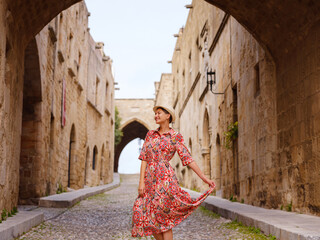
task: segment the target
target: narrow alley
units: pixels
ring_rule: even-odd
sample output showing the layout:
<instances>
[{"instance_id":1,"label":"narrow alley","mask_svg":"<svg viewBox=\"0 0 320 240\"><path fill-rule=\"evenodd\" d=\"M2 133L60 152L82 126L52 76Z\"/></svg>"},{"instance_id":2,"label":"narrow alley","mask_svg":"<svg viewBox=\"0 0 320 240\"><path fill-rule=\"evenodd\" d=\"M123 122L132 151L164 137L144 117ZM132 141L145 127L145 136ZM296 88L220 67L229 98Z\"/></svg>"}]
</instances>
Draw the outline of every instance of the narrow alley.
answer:
<instances>
[{"instance_id":1,"label":"narrow alley","mask_svg":"<svg viewBox=\"0 0 320 240\"><path fill-rule=\"evenodd\" d=\"M136 239L131 237L131 221L132 207L137 194L139 175L135 174L131 175L121 175L121 186L103 194L96 195L85 200L68 209L44 208L37 208L32 211L43 211L45 216L45 221L17 239L24 240L34 240L38 239L55 240L75 239L79 240L90 239L100 240L115 239ZM244 234L227 226L231 221L218 216L212 213L200 206L194 213L179 225L173 229L174 237L175 240L194 240L198 239L205 240L213 239L217 240L228 239L269 239L255 234ZM144 239L155 239L152 237L148 237Z\"/></svg>"},{"instance_id":2,"label":"narrow alley","mask_svg":"<svg viewBox=\"0 0 320 240\"><path fill-rule=\"evenodd\" d=\"M0 0L0 236L0 240L130 239L152 233L155 228L161 232L156 238L174 240L264 239L269 240L320 240L320 0L279 1L229 0L130 1L66 0ZM147 196L137 201L139 187L140 195L145 191ZM155 239L152 235L138 239Z\"/></svg>"}]
</instances>

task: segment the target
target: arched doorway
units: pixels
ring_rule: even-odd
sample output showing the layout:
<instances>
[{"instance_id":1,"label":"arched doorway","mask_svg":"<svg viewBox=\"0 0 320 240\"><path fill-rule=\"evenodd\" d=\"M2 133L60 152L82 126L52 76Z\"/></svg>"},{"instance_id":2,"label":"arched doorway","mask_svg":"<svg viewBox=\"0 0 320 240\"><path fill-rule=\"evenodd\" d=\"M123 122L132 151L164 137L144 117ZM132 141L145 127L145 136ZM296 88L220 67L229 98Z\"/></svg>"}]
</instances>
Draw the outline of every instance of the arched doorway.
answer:
<instances>
[{"instance_id":1,"label":"arched doorway","mask_svg":"<svg viewBox=\"0 0 320 240\"><path fill-rule=\"evenodd\" d=\"M91 148L87 147L86 156L85 164L84 175L84 186L88 185L87 184L88 172L88 166L90 159L90 149Z\"/></svg>"},{"instance_id":2,"label":"arched doorway","mask_svg":"<svg viewBox=\"0 0 320 240\"><path fill-rule=\"evenodd\" d=\"M93 152L92 165L92 170L96 170L96 166L98 157L98 151L97 146L94 146Z\"/></svg>"},{"instance_id":3,"label":"arched doorway","mask_svg":"<svg viewBox=\"0 0 320 240\"><path fill-rule=\"evenodd\" d=\"M76 145L76 138L75 127L73 123L71 130L69 144L69 150L68 167L68 187L71 187L74 183L74 169L76 154L75 143Z\"/></svg>"},{"instance_id":4,"label":"arched doorway","mask_svg":"<svg viewBox=\"0 0 320 240\"><path fill-rule=\"evenodd\" d=\"M101 150L101 154L100 169L100 184L104 184L105 176L104 165L105 167L105 158L104 154L105 155L104 145L103 143Z\"/></svg>"},{"instance_id":5,"label":"arched doorway","mask_svg":"<svg viewBox=\"0 0 320 240\"><path fill-rule=\"evenodd\" d=\"M121 142L116 146L115 151L114 168L114 172L118 172L119 158L122 151L128 143L132 141L133 139L138 138L145 139L146 133L147 135L148 129L142 123L136 120L133 120L125 125L122 129L123 133L123 136Z\"/></svg>"},{"instance_id":6,"label":"arched doorway","mask_svg":"<svg viewBox=\"0 0 320 240\"><path fill-rule=\"evenodd\" d=\"M41 78L38 51L36 40L35 37L28 45L25 51L23 98L21 139L20 162L19 174L20 178L19 183L19 204L31 204L33 199L42 196L41 189L46 189L40 187L39 184L45 184L46 168L44 168L44 160L42 152L42 142L40 138L39 130L41 129L41 109L42 105L41 103L42 99Z\"/></svg>"},{"instance_id":7,"label":"arched doorway","mask_svg":"<svg viewBox=\"0 0 320 240\"><path fill-rule=\"evenodd\" d=\"M221 150L220 137L219 133L217 133L216 140L216 155L215 159L216 163L215 165L216 169L215 176L216 192L216 196L222 197L221 193L222 179L221 180L222 174L222 167Z\"/></svg>"},{"instance_id":8,"label":"arched doorway","mask_svg":"<svg viewBox=\"0 0 320 240\"><path fill-rule=\"evenodd\" d=\"M210 135L209 131L211 130L209 126L209 115L207 110L206 108L204 115L203 125L202 142L202 154L204 170L203 169L205 176L206 176L211 179L211 144Z\"/></svg>"}]
</instances>

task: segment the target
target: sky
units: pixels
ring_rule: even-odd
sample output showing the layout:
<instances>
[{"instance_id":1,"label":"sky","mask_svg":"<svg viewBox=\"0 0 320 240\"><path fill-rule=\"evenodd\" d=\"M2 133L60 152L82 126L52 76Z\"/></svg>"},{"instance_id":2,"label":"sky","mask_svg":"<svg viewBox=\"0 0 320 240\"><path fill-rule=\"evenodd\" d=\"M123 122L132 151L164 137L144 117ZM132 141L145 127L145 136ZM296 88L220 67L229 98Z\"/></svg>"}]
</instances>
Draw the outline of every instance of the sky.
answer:
<instances>
[{"instance_id":1,"label":"sky","mask_svg":"<svg viewBox=\"0 0 320 240\"><path fill-rule=\"evenodd\" d=\"M106 55L110 56L113 60L113 64L115 75L115 80L118 84L120 90L115 92L115 98L154 98L154 82L160 80L161 73L171 72L171 64L166 62L172 58L176 40L173 34L178 33L179 29L185 24L189 10L183 7L191 2L191 0L130 0L85 0L86 4L90 13L89 22L90 32L96 42L100 41L104 42L104 50Z\"/></svg>"},{"instance_id":2,"label":"sky","mask_svg":"<svg viewBox=\"0 0 320 240\"><path fill-rule=\"evenodd\" d=\"M154 82L159 81L162 73L171 73L171 64L166 62L172 58L176 40L173 34L178 33L180 28L184 26L187 19L189 9L185 9L185 5L190 4L191 0L126 0L85 0L88 10L91 14L89 18L89 22L90 32L96 42L104 42L104 51L106 55L110 56L113 61L114 76L120 90L115 90L115 98L155 98ZM139 151L139 142L136 138L128 144L121 153L119 163L119 173L138 173L140 168Z\"/></svg>"}]
</instances>

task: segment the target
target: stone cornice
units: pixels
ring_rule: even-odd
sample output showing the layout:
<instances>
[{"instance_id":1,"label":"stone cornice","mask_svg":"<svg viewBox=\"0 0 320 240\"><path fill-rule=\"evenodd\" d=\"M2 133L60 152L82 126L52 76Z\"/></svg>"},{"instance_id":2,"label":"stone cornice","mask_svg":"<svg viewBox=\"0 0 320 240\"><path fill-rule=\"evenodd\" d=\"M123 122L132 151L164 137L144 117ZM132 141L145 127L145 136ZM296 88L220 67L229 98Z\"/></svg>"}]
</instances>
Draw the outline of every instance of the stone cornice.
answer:
<instances>
[{"instance_id":1,"label":"stone cornice","mask_svg":"<svg viewBox=\"0 0 320 240\"><path fill-rule=\"evenodd\" d=\"M212 53L215 48L216 45L219 40L220 37L223 31L228 19L230 16L229 14L225 13L225 14L216 33L212 43L210 46L209 51L209 53L210 57Z\"/></svg>"},{"instance_id":2,"label":"stone cornice","mask_svg":"<svg viewBox=\"0 0 320 240\"><path fill-rule=\"evenodd\" d=\"M192 86L191 87L187 96L179 112L179 116L180 118L182 114L184 110L184 109L188 102L196 86L199 81L200 77L201 79L201 74L199 71L194 81Z\"/></svg>"}]
</instances>

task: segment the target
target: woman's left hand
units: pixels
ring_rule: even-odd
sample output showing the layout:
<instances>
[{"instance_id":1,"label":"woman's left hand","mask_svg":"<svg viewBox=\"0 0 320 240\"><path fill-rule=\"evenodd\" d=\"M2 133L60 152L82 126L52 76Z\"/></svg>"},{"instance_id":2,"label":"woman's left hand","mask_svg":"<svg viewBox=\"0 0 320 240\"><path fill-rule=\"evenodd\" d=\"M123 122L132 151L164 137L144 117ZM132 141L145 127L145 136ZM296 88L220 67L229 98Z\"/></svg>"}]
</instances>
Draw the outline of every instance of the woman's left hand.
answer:
<instances>
[{"instance_id":1,"label":"woman's left hand","mask_svg":"<svg viewBox=\"0 0 320 240\"><path fill-rule=\"evenodd\" d=\"M202 180L209 185L209 186L214 188L215 186L215 185L214 181L209 179L210 178L206 178Z\"/></svg>"}]
</instances>

